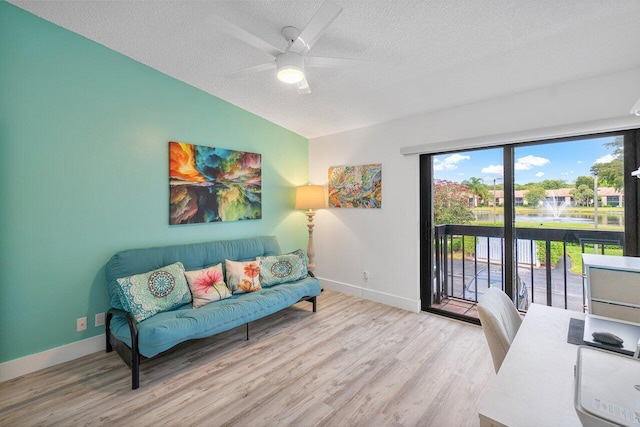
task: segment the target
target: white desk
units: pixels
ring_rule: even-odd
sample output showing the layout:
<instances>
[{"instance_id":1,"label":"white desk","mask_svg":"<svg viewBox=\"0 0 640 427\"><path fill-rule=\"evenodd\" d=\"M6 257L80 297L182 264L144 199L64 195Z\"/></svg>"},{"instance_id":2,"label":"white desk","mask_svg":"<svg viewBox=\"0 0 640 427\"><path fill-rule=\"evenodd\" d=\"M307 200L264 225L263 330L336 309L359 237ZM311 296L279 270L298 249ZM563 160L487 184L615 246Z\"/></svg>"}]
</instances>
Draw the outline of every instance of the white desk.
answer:
<instances>
[{"instance_id":1,"label":"white desk","mask_svg":"<svg viewBox=\"0 0 640 427\"><path fill-rule=\"evenodd\" d=\"M532 304L510 348L498 374L489 388L480 407L479 414L480 426L564 426L582 426L574 408L574 368L576 361L578 346L567 343L570 318L584 319L585 314L536 304Z\"/></svg>"}]
</instances>

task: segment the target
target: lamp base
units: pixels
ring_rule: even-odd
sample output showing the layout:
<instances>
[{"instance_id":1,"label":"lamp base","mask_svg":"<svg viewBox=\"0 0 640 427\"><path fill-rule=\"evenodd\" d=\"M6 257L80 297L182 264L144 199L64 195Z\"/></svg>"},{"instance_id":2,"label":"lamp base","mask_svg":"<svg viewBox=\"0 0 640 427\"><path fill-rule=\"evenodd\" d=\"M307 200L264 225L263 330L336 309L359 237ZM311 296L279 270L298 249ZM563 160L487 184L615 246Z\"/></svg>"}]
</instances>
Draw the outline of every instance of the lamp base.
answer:
<instances>
[{"instance_id":1,"label":"lamp base","mask_svg":"<svg viewBox=\"0 0 640 427\"><path fill-rule=\"evenodd\" d=\"M315 250L313 242L313 229L315 225L313 221L315 213L311 208L305 213L308 218L308 223L307 225L309 234L308 237L308 245L307 250L308 264L307 268L311 273L315 273L315 265L314 261L315 255Z\"/></svg>"}]
</instances>

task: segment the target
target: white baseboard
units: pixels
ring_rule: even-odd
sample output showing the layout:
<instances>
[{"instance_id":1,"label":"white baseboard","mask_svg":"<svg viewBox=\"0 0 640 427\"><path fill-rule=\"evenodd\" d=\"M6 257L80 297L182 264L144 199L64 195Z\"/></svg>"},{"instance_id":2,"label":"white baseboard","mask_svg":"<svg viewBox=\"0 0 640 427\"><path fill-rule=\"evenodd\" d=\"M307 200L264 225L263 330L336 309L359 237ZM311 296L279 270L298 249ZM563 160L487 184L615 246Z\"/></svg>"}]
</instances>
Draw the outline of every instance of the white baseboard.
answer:
<instances>
[{"instance_id":1,"label":"white baseboard","mask_svg":"<svg viewBox=\"0 0 640 427\"><path fill-rule=\"evenodd\" d=\"M6 381L34 372L44 369L101 351L105 351L105 339L103 334L48 350L9 361L0 363L0 382ZM413 300L340 282L319 278L323 287L402 309L414 312L420 312L420 300Z\"/></svg>"},{"instance_id":2,"label":"white baseboard","mask_svg":"<svg viewBox=\"0 0 640 427\"><path fill-rule=\"evenodd\" d=\"M340 292L352 295L405 310L417 313L421 308L421 304L420 300L413 300L361 287L345 283L318 277L323 287Z\"/></svg>"},{"instance_id":3,"label":"white baseboard","mask_svg":"<svg viewBox=\"0 0 640 427\"><path fill-rule=\"evenodd\" d=\"M101 351L105 351L105 336L102 334L96 336L27 356L9 361L0 363L0 382L6 381L14 378L47 368Z\"/></svg>"}]
</instances>

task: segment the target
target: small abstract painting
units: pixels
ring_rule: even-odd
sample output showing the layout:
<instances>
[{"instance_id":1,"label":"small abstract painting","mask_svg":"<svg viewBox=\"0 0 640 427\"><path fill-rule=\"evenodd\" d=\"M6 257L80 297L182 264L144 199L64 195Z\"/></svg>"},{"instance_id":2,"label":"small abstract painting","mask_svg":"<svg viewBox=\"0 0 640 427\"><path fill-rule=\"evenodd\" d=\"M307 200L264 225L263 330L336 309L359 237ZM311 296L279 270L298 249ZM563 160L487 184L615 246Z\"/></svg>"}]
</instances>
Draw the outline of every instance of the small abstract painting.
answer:
<instances>
[{"instance_id":1,"label":"small abstract painting","mask_svg":"<svg viewBox=\"0 0 640 427\"><path fill-rule=\"evenodd\" d=\"M381 208L381 175L382 164L365 164L367 165L330 167L328 181L328 195L330 207L345 208Z\"/></svg>"},{"instance_id":2,"label":"small abstract painting","mask_svg":"<svg viewBox=\"0 0 640 427\"><path fill-rule=\"evenodd\" d=\"M170 184L170 225L260 219L261 215L261 154L202 146L179 142L169 142Z\"/></svg>"}]
</instances>

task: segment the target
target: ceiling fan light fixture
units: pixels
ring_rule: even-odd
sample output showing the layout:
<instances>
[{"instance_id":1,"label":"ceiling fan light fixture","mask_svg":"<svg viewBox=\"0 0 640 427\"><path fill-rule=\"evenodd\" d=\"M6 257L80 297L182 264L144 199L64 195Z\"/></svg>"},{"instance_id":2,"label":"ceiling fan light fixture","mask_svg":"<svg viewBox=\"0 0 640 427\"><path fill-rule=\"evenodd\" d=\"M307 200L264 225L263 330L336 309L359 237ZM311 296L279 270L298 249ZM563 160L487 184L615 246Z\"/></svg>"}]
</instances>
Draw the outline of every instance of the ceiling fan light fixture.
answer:
<instances>
[{"instance_id":1,"label":"ceiling fan light fixture","mask_svg":"<svg viewBox=\"0 0 640 427\"><path fill-rule=\"evenodd\" d=\"M294 66L286 66L278 69L277 76L279 80L285 83L291 84L296 83L304 79L304 72L298 68Z\"/></svg>"},{"instance_id":2,"label":"ceiling fan light fixture","mask_svg":"<svg viewBox=\"0 0 640 427\"><path fill-rule=\"evenodd\" d=\"M301 55L293 52L286 52L276 57L277 72L277 76L280 81L290 84L297 83L305 78L304 69L304 61Z\"/></svg>"}]
</instances>

